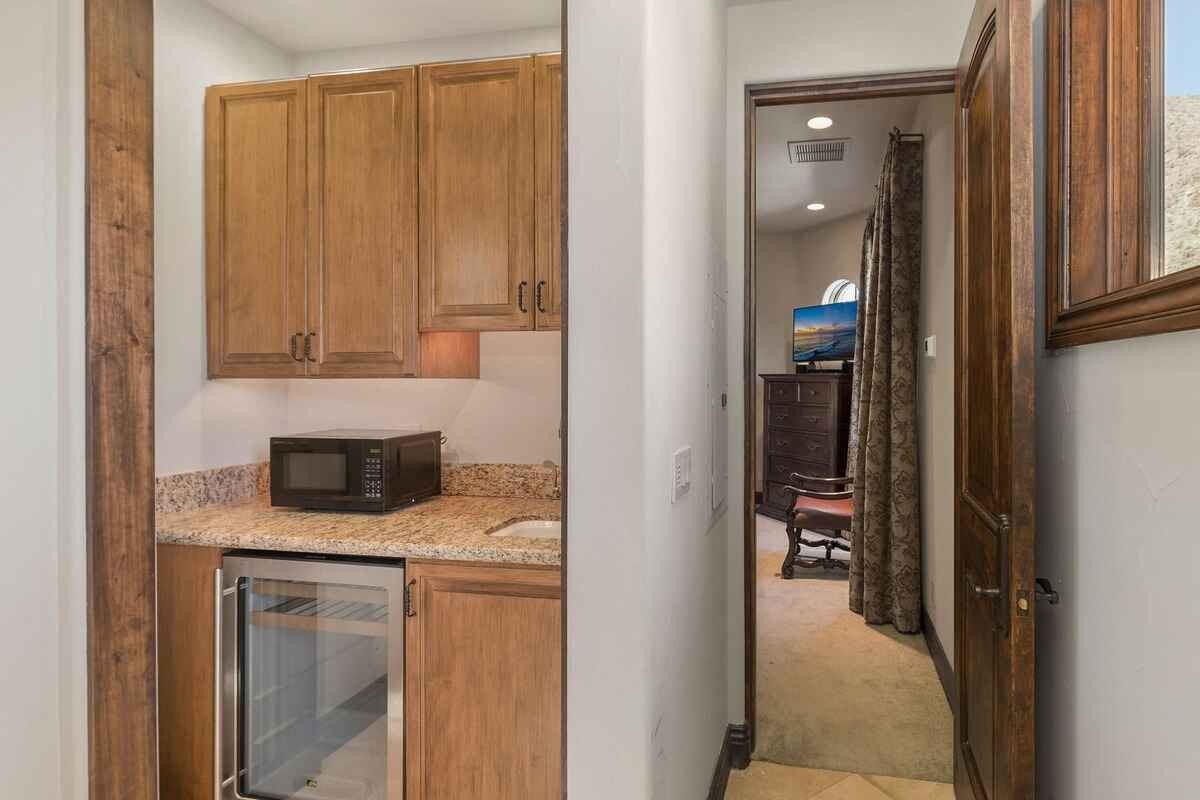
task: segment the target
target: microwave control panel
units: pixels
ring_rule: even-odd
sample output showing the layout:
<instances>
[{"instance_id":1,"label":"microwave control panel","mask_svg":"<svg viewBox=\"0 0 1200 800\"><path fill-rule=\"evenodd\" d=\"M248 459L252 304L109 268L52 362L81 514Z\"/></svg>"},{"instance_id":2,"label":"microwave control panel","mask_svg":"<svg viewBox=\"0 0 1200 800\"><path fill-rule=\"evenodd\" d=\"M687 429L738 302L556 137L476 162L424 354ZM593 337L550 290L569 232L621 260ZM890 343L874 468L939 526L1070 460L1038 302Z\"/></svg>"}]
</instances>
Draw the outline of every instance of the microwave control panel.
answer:
<instances>
[{"instance_id":1,"label":"microwave control panel","mask_svg":"<svg viewBox=\"0 0 1200 800\"><path fill-rule=\"evenodd\" d=\"M364 496L371 499L378 499L383 497L383 461L382 450L375 448L370 448L364 462L363 489Z\"/></svg>"}]
</instances>

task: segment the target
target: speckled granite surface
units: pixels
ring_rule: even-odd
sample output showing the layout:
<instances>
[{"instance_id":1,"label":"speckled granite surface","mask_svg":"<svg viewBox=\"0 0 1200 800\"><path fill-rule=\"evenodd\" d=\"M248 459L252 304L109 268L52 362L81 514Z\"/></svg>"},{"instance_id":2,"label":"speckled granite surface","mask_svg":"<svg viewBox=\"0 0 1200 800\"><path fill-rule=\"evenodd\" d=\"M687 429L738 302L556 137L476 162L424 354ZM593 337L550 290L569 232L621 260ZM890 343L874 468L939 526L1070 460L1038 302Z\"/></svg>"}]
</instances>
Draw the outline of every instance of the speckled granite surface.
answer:
<instances>
[{"instance_id":1,"label":"speckled granite surface","mask_svg":"<svg viewBox=\"0 0 1200 800\"><path fill-rule=\"evenodd\" d=\"M463 495L493 497L519 497L549 499L558 499L560 494L559 468L555 466L512 464L448 464L443 466L443 493L447 495Z\"/></svg>"},{"instance_id":2,"label":"speckled granite surface","mask_svg":"<svg viewBox=\"0 0 1200 800\"><path fill-rule=\"evenodd\" d=\"M157 512L174 512L191 510L214 504L225 504L246 500L269 491L269 464L263 463L232 466L200 471L161 476L155 480L155 507Z\"/></svg>"},{"instance_id":3,"label":"speckled granite surface","mask_svg":"<svg viewBox=\"0 0 1200 800\"><path fill-rule=\"evenodd\" d=\"M210 506L189 511L158 514L156 522L158 542L244 549L399 558L418 558L557 566L560 562L559 540L488 536L492 532L519 520L560 519L559 501L525 498L442 496L393 512L381 514L359 514L272 508L266 495L236 504Z\"/></svg>"}]
</instances>

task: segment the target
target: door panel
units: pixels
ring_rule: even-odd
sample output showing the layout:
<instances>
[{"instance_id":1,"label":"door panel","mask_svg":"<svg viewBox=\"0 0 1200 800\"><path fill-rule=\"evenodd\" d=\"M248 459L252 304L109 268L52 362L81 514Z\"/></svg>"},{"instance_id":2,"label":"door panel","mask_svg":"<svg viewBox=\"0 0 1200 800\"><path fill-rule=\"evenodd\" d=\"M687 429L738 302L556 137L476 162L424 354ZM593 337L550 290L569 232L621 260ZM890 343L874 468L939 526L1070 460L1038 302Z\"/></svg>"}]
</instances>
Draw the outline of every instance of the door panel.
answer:
<instances>
[{"instance_id":1,"label":"door panel","mask_svg":"<svg viewBox=\"0 0 1200 800\"><path fill-rule=\"evenodd\" d=\"M1034 611L1033 607L1034 479L1034 334L1031 32L1029 0L978 0L958 67L956 134L956 594L957 714L955 724L955 782L957 797L975 800L1034 800Z\"/></svg>"},{"instance_id":2,"label":"door panel","mask_svg":"<svg viewBox=\"0 0 1200 800\"><path fill-rule=\"evenodd\" d=\"M521 330L533 326L534 232L534 98L533 57L421 66L420 201L420 321L422 330Z\"/></svg>"},{"instance_id":3,"label":"door panel","mask_svg":"<svg viewBox=\"0 0 1200 800\"><path fill-rule=\"evenodd\" d=\"M310 374L332 377L362 376L383 377L414 375L417 370L416 269L417 265L417 107L415 68L355 74L318 76L309 80L309 319L312 332Z\"/></svg>"},{"instance_id":4,"label":"door panel","mask_svg":"<svg viewBox=\"0 0 1200 800\"><path fill-rule=\"evenodd\" d=\"M491 800L557 800L561 795L560 757L561 721L561 608L558 570L410 561L407 565L413 600L406 622L406 727L407 799L412 800L449 800L457 798L487 798Z\"/></svg>"},{"instance_id":5,"label":"door panel","mask_svg":"<svg viewBox=\"0 0 1200 800\"><path fill-rule=\"evenodd\" d=\"M209 377L285 377L305 375L305 360L295 350L305 331L304 285L305 265L304 225L305 119L305 80L213 87L206 94L206 240L208 368Z\"/></svg>"},{"instance_id":6,"label":"door panel","mask_svg":"<svg viewBox=\"0 0 1200 800\"><path fill-rule=\"evenodd\" d=\"M536 233L537 239L535 305L536 328L540 330L557 329L561 323L561 170L563 157L562 146L562 81L561 58L559 54L535 56L535 71L536 217Z\"/></svg>"}]
</instances>

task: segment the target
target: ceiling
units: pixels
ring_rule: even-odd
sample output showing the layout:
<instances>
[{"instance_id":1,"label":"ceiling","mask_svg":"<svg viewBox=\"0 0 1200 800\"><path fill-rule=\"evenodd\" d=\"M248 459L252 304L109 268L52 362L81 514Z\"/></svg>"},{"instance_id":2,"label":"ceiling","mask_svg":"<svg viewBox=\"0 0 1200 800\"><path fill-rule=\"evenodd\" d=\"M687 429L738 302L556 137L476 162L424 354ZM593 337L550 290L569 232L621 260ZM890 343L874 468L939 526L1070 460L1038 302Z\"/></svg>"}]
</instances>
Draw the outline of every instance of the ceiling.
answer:
<instances>
[{"instance_id":1,"label":"ceiling","mask_svg":"<svg viewBox=\"0 0 1200 800\"><path fill-rule=\"evenodd\" d=\"M756 163L757 181L756 221L759 231L780 232L803 230L855 213L863 213L874 204L875 189L887 144L889 132L894 126L906 131L914 117L920 97L901 97L766 107L758 110ZM789 159L788 142L795 140L849 138L844 161L792 164ZM814 116L828 116L835 122L832 127L820 131L807 128L807 121ZM818 212L808 211L805 206L814 202L824 203L825 209Z\"/></svg>"},{"instance_id":2,"label":"ceiling","mask_svg":"<svg viewBox=\"0 0 1200 800\"><path fill-rule=\"evenodd\" d=\"M267 40L289 52L305 52L356 47L560 25L561 0L337 0L207 0L210 4Z\"/></svg>"}]
</instances>

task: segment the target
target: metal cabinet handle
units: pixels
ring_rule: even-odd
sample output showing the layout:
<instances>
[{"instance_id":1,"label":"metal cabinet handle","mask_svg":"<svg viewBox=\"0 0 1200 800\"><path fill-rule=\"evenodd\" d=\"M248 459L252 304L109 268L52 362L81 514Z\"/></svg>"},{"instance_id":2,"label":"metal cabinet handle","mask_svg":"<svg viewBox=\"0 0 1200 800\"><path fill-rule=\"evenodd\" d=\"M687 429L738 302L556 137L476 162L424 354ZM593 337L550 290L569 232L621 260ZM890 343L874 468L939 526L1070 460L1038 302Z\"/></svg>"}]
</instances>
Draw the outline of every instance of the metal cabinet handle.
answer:
<instances>
[{"instance_id":1,"label":"metal cabinet handle","mask_svg":"<svg viewBox=\"0 0 1200 800\"><path fill-rule=\"evenodd\" d=\"M541 313L546 313L544 302L543 292L547 282L543 280L536 283L535 294L535 301L537 310Z\"/></svg>"},{"instance_id":2,"label":"metal cabinet handle","mask_svg":"<svg viewBox=\"0 0 1200 800\"><path fill-rule=\"evenodd\" d=\"M299 346L298 341L300 337L305 335L301 332L297 332L291 337L290 346L290 354L293 360L299 362L303 361L299 354Z\"/></svg>"},{"instance_id":3,"label":"metal cabinet handle","mask_svg":"<svg viewBox=\"0 0 1200 800\"><path fill-rule=\"evenodd\" d=\"M311 331L305 336L304 351L304 358L310 362L315 362L317 359L312 356L312 340L316 335L316 333Z\"/></svg>"},{"instance_id":4,"label":"metal cabinet handle","mask_svg":"<svg viewBox=\"0 0 1200 800\"><path fill-rule=\"evenodd\" d=\"M528 283L527 281L521 281L518 287L518 305L520 312L527 313L528 311L525 300L525 294Z\"/></svg>"}]
</instances>

